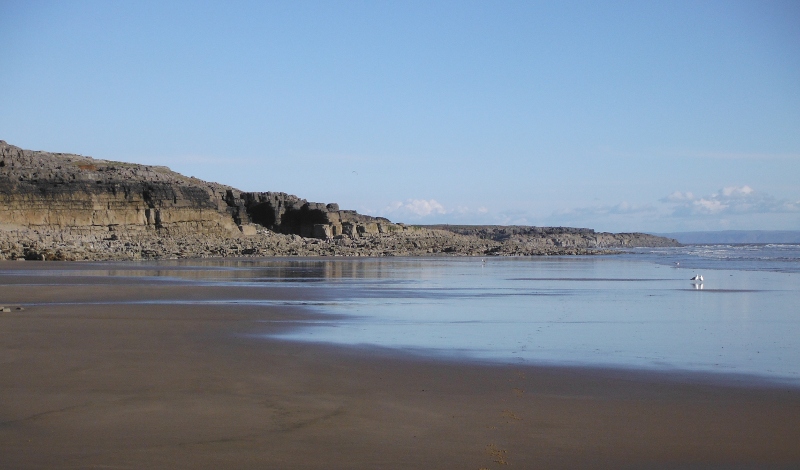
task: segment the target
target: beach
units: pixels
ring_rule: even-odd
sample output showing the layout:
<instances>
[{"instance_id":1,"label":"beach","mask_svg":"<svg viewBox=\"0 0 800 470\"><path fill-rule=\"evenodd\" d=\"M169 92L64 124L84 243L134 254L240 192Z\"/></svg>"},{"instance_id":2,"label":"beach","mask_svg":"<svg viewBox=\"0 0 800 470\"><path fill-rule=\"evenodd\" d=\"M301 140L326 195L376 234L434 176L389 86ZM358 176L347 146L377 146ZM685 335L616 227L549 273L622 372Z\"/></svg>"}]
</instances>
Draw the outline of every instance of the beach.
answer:
<instances>
[{"instance_id":1,"label":"beach","mask_svg":"<svg viewBox=\"0 0 800 470\"><path fill-rule=\"evenodd\" d=\"M800 462L800 388L767 381L730 380L711 374L507 364L425 357L391 349L362 346L337 346L273 339L269 337L321 319L319 314L302 307L302 301L318 302L326 292L275 285L231 287L119 277L37 276L35 283L23 274L32 267L40 271L45 264L4 262L0 298L13 309L0 315L0 468L469 468L796 468ZM278 301L273 305L234 301Z\"/></svg>"}]
</instances>

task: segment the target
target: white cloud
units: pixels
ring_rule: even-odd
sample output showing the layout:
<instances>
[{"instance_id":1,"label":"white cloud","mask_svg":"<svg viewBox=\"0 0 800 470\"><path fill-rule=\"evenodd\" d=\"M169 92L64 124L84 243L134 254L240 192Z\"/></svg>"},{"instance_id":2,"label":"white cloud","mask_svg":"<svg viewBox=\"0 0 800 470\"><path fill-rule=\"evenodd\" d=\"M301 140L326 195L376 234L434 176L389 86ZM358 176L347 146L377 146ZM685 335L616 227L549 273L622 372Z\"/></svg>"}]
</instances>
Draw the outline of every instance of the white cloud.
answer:
<instances>
[{"instance_id":1,"label":"white cloud","mask_svg":"<svg viewBox=\"0 0 800 470\"><path fill-rule=\"evenodd\" d=\"M395 214L418 217L426 217L432 215L440 215L448 213L444 206L434 199L427 200L423 199L409 199L404 202L394 202L385 208L383 212L391 214Z\"/></svg>"},{"instance_id":2,"label":"white cloud","mask_svg":"<svg viewBox=\"0 0 800 470\"><path fill-rule=\"evenodd\" d=\"M435 199L408 199L402 202L398 201L393 202L379 211L365 211L365 213L378 214L396 221L435 223L490 223L493 216L488 208L481 206L476 208L467 206L446 207Z\"/></svg>"},{"instance_id":3,"label":"white cloud","mask_svg":"<svg viewBox=\"0 0 800 470\"><path fill-rule=\"evenodd\" d=\"M690 201L694 199L694 195L690 192L681 193L680 191L676 191L671 194L662 200L662 202L673 202Z\"/></svg>"},{"instance_id":4,"label":"white cloud","mask_svg":"<svg viewBox=\"0 0 800 470\"><path fill-rule=\"evenodd\" d=\"M728 185L711 194L701 194L681 188L656 202L651 203L646 200L629 200L611 204L591 204L554 211L547 215L523 209L517 210L492 211L491 216L480 219L474 211L468 223L491 223L507 225L530 225L588 227L601 231L641 231L660 232L700 230L715 230L735 228L745 229L794 228L800 220L800 201L777 198L748 185ZM451 215L459 214L454 210Z\"/></svg>"},{"instance_id":5,"label":"white cloud","mask_svg":"<svg viewBox=\"0 0 800 470\"><path fill-rule=\"evenodd\" d=\"M793 201L777 199L768 194L757 191L749 186L728 186L711 195L698 198L693 197L690 193L682 193L677 191L666 197L662 201L673 205L673 215L688 217L693 216L774 213L781 213L800 212L800 201Z\"/></svg>"},{"instance_id":6,"label":"white cloud","mask_svg":"<svg viewBox=\"0 0 800 470\"><path fill-rule=\"evenodd\" d=\"M721 192L724 197L746 197L754 193L753 189L746 185L745 186L739 187L732 186L723 188Z\"/></svg>"},{"instance_id":7,"label":"white cloud","mask_svg":"<svg viewBox=\"0 0 800 470\"><path fill-rule=\"evenodd\" d=\"M721 212L729 207L729 206L716 199L708 199L702 198L697 200L691 201L690 206L684 206L687 207L691 207L694 212L698 213L702 213L713 214Z\"/></svg>"},{"instance_id":8,"label":"white cloud","mask_svg":"<svg viewBox=\"0 0 800 470\"><path fill-rule=\"evenodd\" d=\"M409 199L388 204L381 210L360 212L387 217L396 222L429 224L438 223L450 223L589 227L602 231L650 231L715 230L729 228L752 228L796 226L800 216L800 201L777 198L748 185L728 185L711 194L702 194L682 188L653 203L643 200L627 200L612 204L591 204L554 211L549 215L526 208L509 208L505 210L488 209L484 206L446 205L434 199Z\"/></svg>"}]
</instances>

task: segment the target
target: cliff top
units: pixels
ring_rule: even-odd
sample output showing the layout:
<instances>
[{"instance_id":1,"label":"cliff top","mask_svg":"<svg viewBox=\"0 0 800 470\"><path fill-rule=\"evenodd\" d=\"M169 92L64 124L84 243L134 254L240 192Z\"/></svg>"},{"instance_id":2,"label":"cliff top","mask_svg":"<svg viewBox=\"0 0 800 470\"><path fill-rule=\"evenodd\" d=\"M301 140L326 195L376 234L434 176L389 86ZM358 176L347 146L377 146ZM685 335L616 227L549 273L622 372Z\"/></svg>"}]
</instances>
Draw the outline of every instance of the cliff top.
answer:
<instances>
[{"instance_id":1,"label":"cliff top","mask_svg":"<svg viewBox=\"0 0 800 470\"><path fill-rule=\"evenodd\" d=\"M90 181L106 183L139 181L204 187L219 190L233 189L232 187L218 183L205 181L192 177L188 177L173 171L165 166L148 165L100 159L74 154L27 150L11 145L0 139L0 167L2 167L2 175L9 179L23 182L30 181L50 180L55 182Z\"/></svg>"}]
</instances>

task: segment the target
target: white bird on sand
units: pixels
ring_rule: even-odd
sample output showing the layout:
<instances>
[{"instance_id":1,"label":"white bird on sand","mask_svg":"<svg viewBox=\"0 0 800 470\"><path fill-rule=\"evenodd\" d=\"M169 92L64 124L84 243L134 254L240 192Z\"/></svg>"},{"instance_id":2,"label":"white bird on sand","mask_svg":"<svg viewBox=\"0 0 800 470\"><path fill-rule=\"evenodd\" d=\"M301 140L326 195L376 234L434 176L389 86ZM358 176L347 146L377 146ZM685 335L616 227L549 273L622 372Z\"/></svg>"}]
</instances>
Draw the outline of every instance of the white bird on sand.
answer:
<instances>
[{"instance_id":1,"label":"white bird on sand","mask_svg":"<svg viewBox=\"0 0 800 470\"><path fill-rule=\"evenodd\" d=\"M704 280L702 275L696 274L695 276L690 279L694 281L698 281L702 282Z\"/></svg>"}]
</instances>

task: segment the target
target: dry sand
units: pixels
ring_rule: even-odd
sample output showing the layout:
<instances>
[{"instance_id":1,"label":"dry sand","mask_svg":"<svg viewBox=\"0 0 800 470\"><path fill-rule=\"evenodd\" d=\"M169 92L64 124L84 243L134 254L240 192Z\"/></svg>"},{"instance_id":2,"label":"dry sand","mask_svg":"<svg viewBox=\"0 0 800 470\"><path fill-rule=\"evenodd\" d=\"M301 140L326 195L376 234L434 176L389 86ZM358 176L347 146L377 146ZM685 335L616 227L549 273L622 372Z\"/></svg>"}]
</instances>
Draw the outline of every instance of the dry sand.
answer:
<instances>
[{"instance_id":1,"label":"dry sand","mask_svg":"<svg viewBox=\"0 0 800 470\"><path fill-rule=\"evenodd\" d=\"M233 469L272 468L412 468L416 469L589 468L800 468L800 390L784 386L703 376L576 369L475 364L410 357L383 350L321 346L264 339L255 335L278 331L314 317L295 307L238 305L84 303L91 301L236 299L296 299L311 292L273 287L227 289L176 284L154 286L141 281L107 278L53 277L51 286L31 285L29 277L0 276L0 304L26 304L25 310L0 313L0 468L109 468Z\"/></svg>"}]
</instances>

